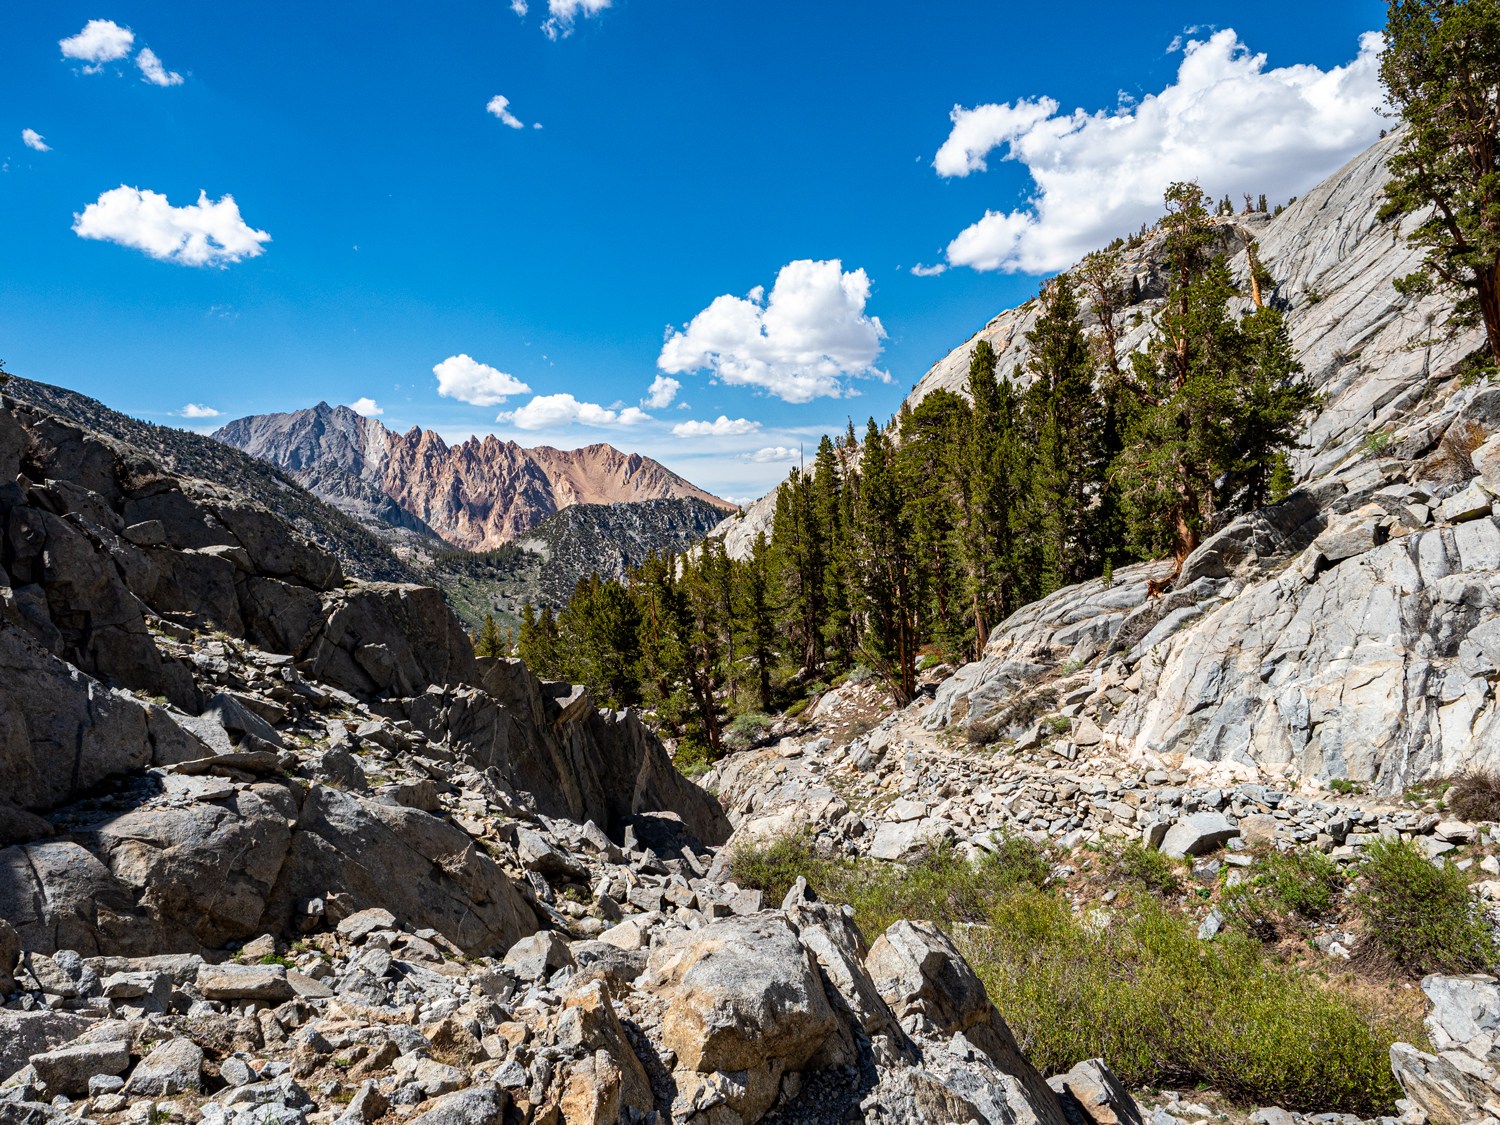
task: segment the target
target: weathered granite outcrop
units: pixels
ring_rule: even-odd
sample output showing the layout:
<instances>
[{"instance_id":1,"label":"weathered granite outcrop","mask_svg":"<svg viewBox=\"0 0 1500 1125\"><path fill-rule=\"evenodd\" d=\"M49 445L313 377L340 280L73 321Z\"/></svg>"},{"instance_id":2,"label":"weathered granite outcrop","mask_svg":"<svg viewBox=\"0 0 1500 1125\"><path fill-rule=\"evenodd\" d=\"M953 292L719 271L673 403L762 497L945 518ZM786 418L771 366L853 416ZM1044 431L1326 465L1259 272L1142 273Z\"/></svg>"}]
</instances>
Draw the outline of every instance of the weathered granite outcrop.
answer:
<instances>
[{"instance_id":1,"label":"weathered granite outcrop","mask_svg":"<svg viewBox=\"0 0 1500 1125\"><path fill-rule=\"evenodd\" d=\"M1255 221L1262 259L1279 282L1271 298L1286 305L1293 344L1322 400L1293 458L1301 488L1283 503L1236 519L1213 535L1189 558L1169 594L1153 599L1145 585L1168 569L1149 565L1122 570L1108 588L1096 581L1065 589L1017 613L994 630L983 659L962 669L939 689L927 725L1004 721L1067 670L1089 669L1091 691L1079 712L1115 751L1151 762L1247 777L1350 778L1389 792L1425 778L1500 764L1500 731L1493 696L1500 538L1490 454L1467 449L1500 429L1500 392L1469 381L1461 363L1480 343L1474 332L1446 335L1438 328L1448 309L1441 298L1405 299L1391 284L1416 266L1403 226L1377 218L1391 138L1359 157L1274 219ZM1025 307L986 327L1007 370L1020 359ZM930 371L913 395L955 384L971 344Z\"/></svg>"},{"instance_id":2,"label":"weathered granite outcrop","mask_svg":"<svg viewBox=\"0 0 1500 1125\"><path fill-rule=\"evenodd\" d=\"M95 954L209 951L262 934L292 932L341 912L380 907L415 929L435 931L467 953L500 951L544 923L551 899L528 882L521 859L497 859L485 824L455 819L461 801L594 821L620 836L642 814L673 817L695 838L718 843L729 831L715 800L677 774L661 744L632 716L600 714L579 690L540 683L520 666L482 667L440 592L419 586L347 581L335 556L290 530L273 513L219 486L166 473L136 450L6 398L0 401L0 745L0 910L30 952L76 949ZM363 748L381 756L379 771L354 757Z\"/></svg>"}]
</instances>

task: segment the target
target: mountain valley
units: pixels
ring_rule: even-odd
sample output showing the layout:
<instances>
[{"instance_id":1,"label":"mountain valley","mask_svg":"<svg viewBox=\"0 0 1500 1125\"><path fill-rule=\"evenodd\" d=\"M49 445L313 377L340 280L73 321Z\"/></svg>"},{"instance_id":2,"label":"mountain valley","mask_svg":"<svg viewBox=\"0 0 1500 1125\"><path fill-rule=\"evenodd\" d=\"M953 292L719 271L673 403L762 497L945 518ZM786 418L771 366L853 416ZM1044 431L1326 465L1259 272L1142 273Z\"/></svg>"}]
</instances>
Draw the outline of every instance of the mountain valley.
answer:
<instances>
[{"instance_id":1,"label":"mountain valley","mask_svg":"<svg viewBox=\"0 0 1500 1125\"><path fill-rule=\"evenodd\" d=\"M918 1125L1361 1125L1455 1125L1500 1120L1500 703L1500 403L1476 328L1442 332L1452 298L1395 286L1419 264L1412 220L1381 217L1396 133L1282 210L1214 213L1202 243L1222 255L1233 327L1273 309L1315 399L1278 463L1286 489L1218 512L1178 558L1140 553L1081 581L1060 581L976 632L883 651L872 631L835 659L850 622L794 620L805 576L869 596L870 578L807 563L794 485L738 512L651 460L599 444L572 451L390 429L341 405L239 419L210 438L140 423L76 393L13 377L0 396L0 1125ZM893 423L829 454L834 513L894 495L906 419L973 410L984 355L1026 395L1057 286L998 316L926 373ZM1084 296L1078 320L1091 358L1123 368L1152 349L1181 297L1168 222L1118 246L1119 325ZM484 616L513 625L525 600L608 634L617 648L592 651L564 630L542 660L474 651ZM703 605L728 606L723 639Z\"/></svg>"}]
</instances>

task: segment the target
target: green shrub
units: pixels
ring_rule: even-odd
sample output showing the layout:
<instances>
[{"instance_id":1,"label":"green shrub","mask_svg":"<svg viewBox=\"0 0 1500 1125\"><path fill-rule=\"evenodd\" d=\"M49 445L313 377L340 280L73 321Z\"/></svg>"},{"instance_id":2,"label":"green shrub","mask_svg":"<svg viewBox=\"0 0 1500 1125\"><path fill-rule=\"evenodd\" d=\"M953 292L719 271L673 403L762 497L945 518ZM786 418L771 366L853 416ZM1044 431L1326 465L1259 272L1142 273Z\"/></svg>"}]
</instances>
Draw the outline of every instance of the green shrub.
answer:
<instances>
[{"instance_id":1,"label":"green shrub","mask_svg":"<svg viewBox=\"0 0 1500 1125\"><path fill-rule=\"evenodd\" d=\"M1101 925L1081 922L1058 896L1023 890L997 902L988 926L963 929L956 937L1027 1054L1044 1073L1059 1073L1085 1057L1105 1057L1127 1087L1211 1085L1232 1099L1299 1110L1336 1110L1368 1116L1389 1112L1399 1092L1388 1066L1388 1045L1404 1036L1420 1036L1420 1027L1393 1022L1364 1007L1314 975L1273 964L1257 944L1230 931L1211 944L1197 941L1192 925L1149 897L1139 899L1132 912Z\"/></svg>"},{"instance_id":2,"label":"green shrub","mask_svg":"<svg viewBox=\"0 0 1500 1125\"><path fill-rule=\"evenodd\" d=\"M781 903L799 875L818 885L822 863L814 853L809 839L801 834L777 838L769 842L741 845L735 848L730 858L730 870L733 881L744 888L762 890L769 901Z\"/></svg>"},{"instance_id":3,"label":"green shrub","mask_svg":"<svg viewBox=\"0 0 1500 1125\"><path fill-rule=\"evenodd\" d=\"M1228 891L1223 901L1227 916L1243 930L1261 940L1270 941L1301 922L1317 920L1333 913L1345 880L1339 866L1321 852L1309 849L1300 849L1288 852L1271 852L1262 858L1246 882Z\"/></svg>"},{"instance_id":4,"label":"green shrub","mask_svg":"<svg viewBox=\"0 0 1500 1125\"><path fill-rule=\"evenodd\" d=\"M1489 970L1497 961L1496 937L1469 890L1465 875L1445 859L1438 863L1430 862L1413 842L1396 839L1377 839L1370 844L1353 902L1364 926L1359 951L1363 957L1389 964L1413 978L1436 972L1459 973Z\"/></svg>"},{"instance_id":5,"label":"green shrub","mask_svg":"<svg viewBox=\"0 0 1500 1125\"><path fill-rule=\"evenodd\" d=\"M1160 852L1139 842L1129 842L1112 856L1108 866L1109 873L1114 879L1131 883L1158 894L1180 894L1183 889L1178 866L1173 860Z\"/></svg>"},{"instance_id":6,"label":"green shrub","mask_svg":"<svg viewBox=\"0 0 1500 1125\"><path fill-rule=\"evenodd\" d=\"M763 738L773 725L774 721L770 716L760 712L751 711L738 715L729 723L725 736L726 741L733 749L744 749L754 745Z\"/></svg>"},{"instance_id":7,"label":"green shrub","mask_svg":"<svg viewBox=\"0 0 1500 1125\"><path fill-rule=\"evenodd\" d=\"M1395 1041L1423 1042L1420 1016L1392 1017L1318 974L1274 962L1258 943L1229 930L1212 944L1196 940L1196 924L1147 894L1081 917L1049 885L1046 855L1024 838L1011 836L978 863L966 863L951 846L939 847L907 867L864 859L819 858L804 837L737 850L730 862L734 880L778 900L801 874L826 901L849 903L864 934L872 939L898 919L927 919L952 934L1032 1061L1046 1073L1061 1073L1083 1058L1103 1056L1128 1087L1209 1085L1242 1102L1373 1116L1389 1112L1400 1092L1389 1071L1388 1048ZM1115 859L1160 884L1165 873L1137 844Z\"/></svg>"},{"instance_id":8,"label":"green shrub","mask_svg":"<svg viewBox=\"0 0 1500 1125\"><path fill-rule=\"evenodd\" d=\"M1331 791L1342 795L1351 795L1361 793L1361 786L1357 783L1345 778L1335 778L1330 780L1328 784Z\"/></svg>"}]
</instances>

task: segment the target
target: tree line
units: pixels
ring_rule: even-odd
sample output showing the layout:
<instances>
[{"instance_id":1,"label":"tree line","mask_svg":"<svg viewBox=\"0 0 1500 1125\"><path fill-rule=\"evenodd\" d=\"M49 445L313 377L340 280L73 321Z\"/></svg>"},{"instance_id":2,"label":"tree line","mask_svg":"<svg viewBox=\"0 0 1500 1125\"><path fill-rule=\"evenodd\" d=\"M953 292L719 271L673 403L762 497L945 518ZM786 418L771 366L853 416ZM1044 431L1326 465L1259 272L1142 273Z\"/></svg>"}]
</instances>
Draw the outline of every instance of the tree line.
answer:
<instances>
[{"instance_id":1,"label":"tree line","mask_svg":"<svg viewBox=\"0 0 1500 1125\"><path fill-rule=\"evenodd\" d=\"M691 756L718 757L733 714L772 711L807 694L809 688L861 667L878 677L902 705L916 696L918 659L977 659L996 625L1022 606L1068 584L1105 575L1122 563L1169 554L1180 564L1209 529L1235 512L1278 498L1291 486L1286 456L1298 417L1315 401L1291 348L1282 313L1259 298L1265 277L1250 243L1253 304L1242 314L1208 198L1195 184L1173 184L1159 228L1168 289L1148 343L1122 360L1120 343L1139 292L1114 249L1094 254L1044 286L1024 368L999 371L996 352L983 338L972 347L966 397L941 389L902 409L892 424L822 439L812 466L794 470L778 491L770 534L759 536L748 558L731 560L717 540L678 556L653 556L621 582L590 577L560 612L523 610L517 652L538 674L586 683L605 707L646 707ZM1081 304L1086 298L1096 326L1086 332Z\"/></svg>"}]
</instances>

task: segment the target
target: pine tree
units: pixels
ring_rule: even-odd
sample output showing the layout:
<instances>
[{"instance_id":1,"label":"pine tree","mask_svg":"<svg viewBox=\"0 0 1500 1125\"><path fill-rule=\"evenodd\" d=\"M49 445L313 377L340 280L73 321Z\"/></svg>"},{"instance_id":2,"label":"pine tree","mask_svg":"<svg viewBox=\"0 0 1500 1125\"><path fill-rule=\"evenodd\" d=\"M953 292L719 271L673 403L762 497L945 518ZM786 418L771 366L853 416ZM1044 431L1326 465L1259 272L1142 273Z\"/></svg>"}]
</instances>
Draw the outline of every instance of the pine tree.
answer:
<instances>
[{"instance_id":1,"label":"pine tree","mask_svg":"<svg viewBox=\"0 0 1500 1125\"><path fill-rule=\"evenodd\" d=\"M810 673L823 663L824 583L824 562L825 546L812 501L811 479L799 470L794 470L778 490L773 523L772 547L773 569L784 609L784 620L798 652L802 669Z\"/></svg>"},{"instance_id":2,"label":"pine tree","mask_svg":"<svg viewBox=\"0 0 1500 1125\"><path fill-rule=\"evenodd\" d=\"M914 592L922 606L921 636L937 643L952 658L962 660L972 647L961 514L963 495L963 450L970 428L972 411L966 400L950 391L936 390L900 416L901 443L896 456L905 515L913 537L912 547L919 581Z\"/></svg>"},{"instance_id":3,"label":"pine tree","mask_svg":"<svg viewBox=\"0 0 1500 1125\"><path fill-rule=\"evenodd\" d=\"M774 701L772 674L776 658L776 630L769 593L767 570L768 549L764 533L757 535L751 556L740 569L740 611L746 642L746 657L754 671L759 707L762 712L771 712Z\"/></svg>"},{"instance_id":4,"label":"pine tree","mask_svg":"<svg viewBox=\"0 0 1500 1125\"><path fill-rule=\"evenodd\" d=\"M484 617L481 629L475 643L475 651L477 656L483 658L497 658L504 655L508 648L503 643L496 623L492 613L487 612Z\"/></svg>"},{"instance_id":5,"label":"pine tree","mask_svg":"<svg viewBox=\"0 0 1500 1125\"><path fill-rule=\"evenodd\" d=\"M1137 397L1127 442L1113 470L1128 502L1137 547L1148 552L1170 550L1178 569L1222 510L1264 500L1276 452L1289 444L1295 419L1315 399L1295 363L1279 312L1265 307L1239 320L1230 315L1228 302L1236 293L1222 256L1211 253L1212 234L1202 191L1194 184L1174 184L1167 192L1168 213L1163 225L1171 282L1155 336L1146 350L1134 354L1131 388Z\"/></svg>"},{"instance_id":6,"label":"pine tree","mask_svg":"<svg viewBox=\"0 0 1500 1125\"><path fill-rule=\"evenodd\" d=\"M641 703L640 676L639 607L623 584L594 574L580 581L572 598L556 621L560 640L559 656L567 677L588 687L601 706L620 709Z\"/></svg>"},{"instance_id":7,"label":"pine tree","mask_svg":"<svg viewBox=\"0 0 1500 1125\"><path fill-rule=\"evenodd\" d=\"M1461 294L1453 313L1454 326L1481 325L1492 363L1500 362L1500 96L1500 5L1491 0L1390 0L1380 78L1406 126L1388 163L1391 174L1382 218L1426 211L1410 238L1426 250L1422 271L1397 282L1403 292L1420 295L1438 286Z\"/></svg>"},{"instance_id":8,"label":"pine tree","mask_svg":"<svg viewBox=\"0 0 1500 1125\"><path fill-rule=\"evenodd\" d=\"M853 583L850 533L845 480L833 442L825 434L819 444L812 479L813 515L824 541L822 579L823 622L821 628L825 657L834 669L843 670L852 664L855 642L852 626L851 588Z\"/></svg>"},{"instance_id":9,"label":"pine tree","mask_svg":"<svg viewBox=\"0 0 1500 1125\"><path fill-rule=\"evenodd\" d=\"M1101 428L1104 413L1095 394L1093 363L1072 281L1065 273L1053 281L1043 293L1043 312L1027 336L1033 381L1025 396L1032 453L1029 530L1038 543L1037 595L1043 595L1095 572L1103 554L1090 534L1090 512L1104 485L1106 473Z\"/></svg>"},{"instance_id":10,"label":"pine tree","mask_svg":"<svg viewBox=\"0 0 1500 1125\"><path fill-rule=\"evenodd\" d=\"M902 707L915 697L915 668L917 628L910 526L905 518L899 484L888 440L872 418L868 423L860 469L861 488L856 527L856 539L861 578L862 610L865 623L861 652Z\"/></svg>"}]
</instances>

